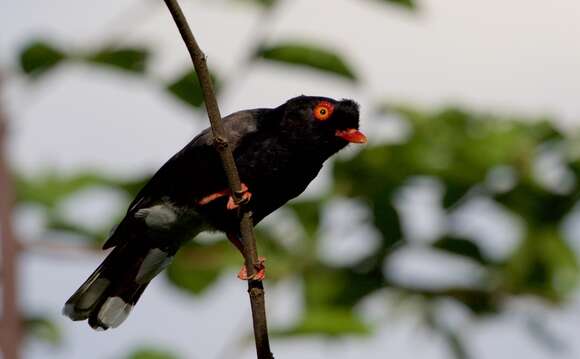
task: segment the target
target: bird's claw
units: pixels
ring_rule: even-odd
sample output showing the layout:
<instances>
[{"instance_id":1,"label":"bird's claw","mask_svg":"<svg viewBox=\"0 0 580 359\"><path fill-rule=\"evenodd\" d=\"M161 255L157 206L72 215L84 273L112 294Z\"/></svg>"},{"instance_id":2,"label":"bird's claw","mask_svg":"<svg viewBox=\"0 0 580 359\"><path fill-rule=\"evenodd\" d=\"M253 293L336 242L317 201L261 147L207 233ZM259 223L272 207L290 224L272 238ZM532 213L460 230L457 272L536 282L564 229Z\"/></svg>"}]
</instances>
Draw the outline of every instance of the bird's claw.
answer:
<instances>
[{"instance_id":1,"label":"bird's claw","mask_svg":"<svg viewBox=\"0 0 580 359\"><path fill-rule=\"evenodd\" d=\"M248 189L248 188L243 182L241 185L241 191L242 195L240 200L239 203L236 203L234 197L230 195L229 200L228 198L227 208L228 210L232 210L237 208L241 205L246 204L251 200L252 194Z\"/></svg>"},{"instance_id":2,"label":"bird's claw","mask_svg":"<svg viewBox=\"0 0 580 359\"><path fill-rule=\"evenodd\" d=\"M265 257L259 256L258 261L255 265L255 272L252 276L248 276L246 266L244 265L239 272L237 276L239 279L244 280L250 280L261 281L265 279Z\"/></svg>"}]
</instances>

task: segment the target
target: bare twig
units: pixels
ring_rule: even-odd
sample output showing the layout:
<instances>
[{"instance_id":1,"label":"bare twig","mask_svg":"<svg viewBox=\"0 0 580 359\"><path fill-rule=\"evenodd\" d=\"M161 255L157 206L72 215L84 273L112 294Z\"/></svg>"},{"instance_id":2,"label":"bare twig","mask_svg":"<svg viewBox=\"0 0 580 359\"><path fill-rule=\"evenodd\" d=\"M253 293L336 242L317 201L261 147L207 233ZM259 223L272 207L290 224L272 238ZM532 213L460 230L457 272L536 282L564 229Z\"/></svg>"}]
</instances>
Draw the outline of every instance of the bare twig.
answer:
<instances>
[{"instance_id":1,"label":"bare twig","mask_svg":"<svg viewBox=\"0 0 580 359\"><path fill-rule=\"evenodd\" d=\"M18 244L14 235L12 225L12 212L14 196L6 151L7 143L7 121L0 107L0 235L2 254L1 264L2 280L2 318L0 334L0 341L2 348L3 358L8 359L17 359L19 356L19 349L22 337L22 330L20 314L17 298L17 276ZM0 89L2 84L2 75L0 72Z\"/></svg>"},{"instance_id":2,"label":"bare twig","mask_svg":"<svg viewBox=\"0 0 580 359\"><path fill-rule=\"evenodd\" d=\"M221 116L213 88L206 61L206 57L199 47L193 35L181 8L176 0L164 0L175 22L189 52L203 93L206 107L211 126L214 144L221 158L228 182L236 203L240 204L242 199L241 183L232 152L229 146L221 120ZM264 359L273 358L269 345L265 307L264 290L261 281L248 280L248 289L252 310L254 333L258 359ZM240 232L243 240L245 262L248 276L252 277L255 273L255 269L258 265L258 258L251 214L243 204L241 204Z\"/></svg>"}]
</instances>

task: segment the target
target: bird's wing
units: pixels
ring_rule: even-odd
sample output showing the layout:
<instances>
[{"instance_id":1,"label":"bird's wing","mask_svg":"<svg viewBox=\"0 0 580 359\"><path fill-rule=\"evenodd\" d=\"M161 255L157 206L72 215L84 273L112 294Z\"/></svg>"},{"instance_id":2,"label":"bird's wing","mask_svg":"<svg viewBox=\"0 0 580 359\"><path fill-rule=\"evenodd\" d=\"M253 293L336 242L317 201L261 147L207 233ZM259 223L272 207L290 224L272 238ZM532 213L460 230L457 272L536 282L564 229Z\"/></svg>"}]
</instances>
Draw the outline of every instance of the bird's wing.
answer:
<instances>
[{"instance_id":1,"label":"bird's wing","mask_svg":"<svg viewBox=\"0 0 580 359\"><path fill-rule=\"evenodd\" d=\"M162 201L167 201L178 206L187 206L194 203L196 199L223 189L228 184L217 152L213 147L213 142L210 129L208 127L198 135L188 144L163 165L140 191L130 205L124 218L114 230L104 245L104 249L116 246L128 238L127 234L139 228L139 218L138 213L158 204ZM227 138L233 151L245 136L256 131L258 127L258 117L266 110L262 109L247 110L234 113L224 118L223 123Z\"/></svg>"},{"instance_id":2,"label":"bird's wing","mask_svg":"<svg viewBox=\"0 0 580 359\"><path fill-rule=\"evenodd\" d=\"M215 181L215 176L219 176L218 172L222 172L222 166L217 153L213 147L213 141L210 128L206 128L161 167L140 191L130 205L128 213L145 207L149 202L159 200L162 196L166 196L173 200L179 201L179 198L171 198L180 196L180 189L195 187L195 191L201 193L211 190L213 186L203 186L204 182L210 182ZM247 110L231 114L223 119L224 130L232 152L237 147L245 136L257 130L257 117L260 110Z\"/></svg>"}]
</instances>

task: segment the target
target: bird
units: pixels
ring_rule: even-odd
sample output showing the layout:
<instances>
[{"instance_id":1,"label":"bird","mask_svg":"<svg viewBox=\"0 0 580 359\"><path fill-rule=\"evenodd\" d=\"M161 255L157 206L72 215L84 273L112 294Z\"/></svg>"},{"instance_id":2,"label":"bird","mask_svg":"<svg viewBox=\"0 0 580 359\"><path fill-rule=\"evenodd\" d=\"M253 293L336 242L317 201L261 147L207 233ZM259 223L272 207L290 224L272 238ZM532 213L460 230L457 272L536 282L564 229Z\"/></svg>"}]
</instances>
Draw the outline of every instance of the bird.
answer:
<instances>
[{"instance_id":1,"label":"bird","mask_svg":"<svg viewBox=\"0 0 580 359\"><path fill-rule=\"evenodd\" d=\"M118 327L127 317L150 282L168 266L180 247L204 231L222 231L243 255L243 244L239 231L239 217L219 155L214 146L210 128L202 131L162 166L143 187L129 205L125 216L113 230L103 246L103 250L113 248L100 265L65 303L62 313L74 321L88 320L88 324L95 330L104 330ZM350 143L366 143L367 139L359 129L359 105L351 99L337 100L327 97L301 95L290 99L278 107L243 110L224 117L222 123L242 181L242 200L251 213L254 226L271 213L302 193L323 167L323 163ZM256 275L250 278L243 266L238 276L242 279L262 280L265 274L262 257Z\"/></svg>"}]
</instances>

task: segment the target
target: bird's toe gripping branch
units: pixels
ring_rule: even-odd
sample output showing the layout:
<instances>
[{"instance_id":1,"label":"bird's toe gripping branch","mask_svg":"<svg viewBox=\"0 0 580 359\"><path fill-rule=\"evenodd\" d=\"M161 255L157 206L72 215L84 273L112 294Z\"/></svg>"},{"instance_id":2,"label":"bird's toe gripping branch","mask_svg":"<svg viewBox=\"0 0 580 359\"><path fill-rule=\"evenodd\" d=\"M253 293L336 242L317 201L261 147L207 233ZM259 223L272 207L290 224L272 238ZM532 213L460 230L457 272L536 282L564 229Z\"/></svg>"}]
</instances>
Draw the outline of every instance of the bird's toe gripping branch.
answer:
<instances>
[{"instance_id":1,"label":"bird's toe gripping branch","mask_svg":"<svg viewBox=\"0 0 580 359\"><path fill-rule=\"evenodd\" d=\"M241 201L237 204L229 189L221 190L223 191L216 192L204 197L197 202L197 204L202 206L208 204L213 201L225 196L229 196L227 204L227 209L232 210L238 208L240 204L244 204L249 202L253 194L249 191L247 186L243 182L241 185Z\"/></svg>"},{"instance_id":2,"label":"bird's toe gripping branch","mask_svg":"<svg viewBox=\"0 0 580 359\"><path fill-rule=\"evenodd\" d=\"M234 198L230 194L227 205L227 209L231 210L235 209L239 207L239 204L245 204L249 202L253 194L249 191L247 186L243 183L241 183L241 199L238 205L237 203L236 203Z\"/></svg>"},{"instance_id":3,"label":"bird's toe gripping branch","mask_svg":"<svg viewBox=\"0 0 580 359\"><path fill-rule=\"evenodd\" d=\"M237 277L242 280L253 280L262 281L265 277L265 264L266 258L259 255L258 260L255 266L255 274L251 276L248 275L246 266L244 265L240 270ZM227 233L227 237L230 242L238 249L243 257L244 246L238 235L234 233Z\"/></svg>"},{"instance_id":4,"label":"bird's toe gripping branch","mask_svg":"<svg viewBox=\"0 0 580 359\"><path fill-rule=\"evenodd\" d=\"M250 276L248 275L246 266L244 265L241 269L237 275L239 279L244 280L252 280L261 281L265 279L265 257L259 256L258 261L255 265L255 272L254 274Z\"/></svg>"}]
</instances>

